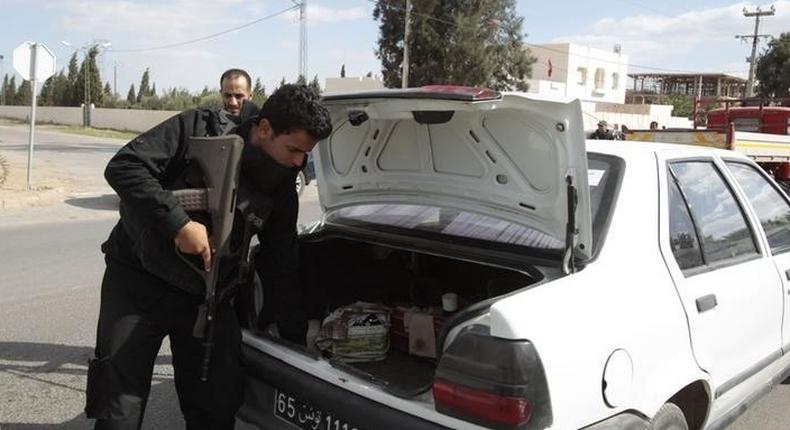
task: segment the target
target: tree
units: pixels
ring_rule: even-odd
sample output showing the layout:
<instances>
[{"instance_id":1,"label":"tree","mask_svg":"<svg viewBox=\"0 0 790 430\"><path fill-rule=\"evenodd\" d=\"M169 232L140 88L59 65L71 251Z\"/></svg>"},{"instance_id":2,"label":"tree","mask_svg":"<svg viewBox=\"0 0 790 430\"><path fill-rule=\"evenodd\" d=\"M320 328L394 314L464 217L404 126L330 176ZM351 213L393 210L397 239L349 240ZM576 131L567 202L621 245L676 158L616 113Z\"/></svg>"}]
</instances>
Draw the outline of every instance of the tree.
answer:
<instances>
[{"instance_id":1,"label":"tree","mask_svg":"<svg viewBox=\"0 0 790 430\"><path fill-rule=\"evenodd\" d=\"M305 76L300 74L296 82L297 85L307 85L307 81Z\"/></svg>"},{"instance_id":2,"label":"tree","mask_svg":"<svg viewBox=\"0 0 790 430\"><path fill-rule=\"evenodd\" d=\"M690 97L686 95L680 94L674 94L667 97L667 102L673 106L672 115L678 117L683 117L690 118L693 114L693 103Z\"/></svg>"},{"instance_id":3,"label":"tree","mask_svg":"<svg viewBox=\"0 0 790 430\"><path fill-rule=\"evenodd\" d=\"M255 84L253 90L252 101L259 106L263 104L267 98L265 86L262 85L260 78L256 78Z\"/></svg>"},{"instance_id":4,"label":"tree","mask_svg":"<svg viewBox=\"0 0 790 430\"><path fill-rule=\"evenodd\" d=\"M345 64L344 63L341 67L340 76L341 78L345 78L346 76Z\"/></svg>"},{"instance_id":5,"label":"tree","mask_svg":"<svg viewBox=\"0 0 790 430\"><path fill-rule=\"evenodd\" d=\"M142 76L140 86L137 95L137 103L141 103L144 97L150 96L151 91L150 86L149 70L150 69L146 68Z\"/></svg>"},{"instance_id":6,"label":"tree","mask_svg":"<svg viewBox=\"0 0 790 430\"><path fill-rule=\"evenodd\" d=\"M16 94L17 92L15 80L15 76L16 75L12 74L9 80L7 85L4 89L5 102L9 105L13 105L16 104Z\"/></svg>"},{"instance_id":7,"label":"tree","mask_svg":"<svg viewBox=\"0 0 790 430\"><path fill-rule=\"evenodd\" d=\"M756 77L759 82L758 91L761 96L768 97L786 97L790 96L790 32L786 32L769 42L768 49L761 55L757 64Z\"/></svg>"},{"instance_id":8,"label":"tree","mask_svg":"<svg viewBox=\"0 0 790 430\"><path fill-rule=\"evenodd\" d=\"M105 104L110 101L114 101L114 97L110 83L108 80L105 84L103 91L104 93L104 98Z\"/></svg>"},{"instance_id":9,"label":"tree","mask_svg":"<svg viewBox=\"0 0 790 430\"><path fill-rule=\"evenodd\" d=\"M89 50L82 62L79 72L79 76L76 80L75 91L74 97L78 100L78 105L84 103L86 98L85 88L86 84L88 85L91 103L97 106L101 106L104 98L103 87L96 59L99 52L97 47L93 46ZM86 67L87 69L87 80L86 77Z\"/></svg>"},{"instance_id":10,"label":"tree","mask_svg":"<svg viewBox=\"0 0 790 430\"><path fill-rule=\"evenodd\" d=\"M317 95L321 95L322 92L320 84L317 75L315 75L313 79L308 85L309 88L314 91Z\"/></svg>"},{"instance_id":11,"label":"tree","mask_svg":"<svg viewBox=\"0 0 790 430\"><path fill-rule=\"evenodd\" d=\"M127 98L126 99L129 104L129 105L133 105L137 102L137 98L135 90L134 84L131 84L130 88L127 94Z\"/></svg>"},{"instance_id":12,"label":"tree","mask_svg":"<svg viewBox=\"0 0 790 430\"><path fill-rule=\"evenodd\" d=\"M151 92L149 95L150 96L157 96L158 94L156 90L156 86L155 81L152 85Z\"/></svg>"},{"instance_id":13,"label":"tree","mask_svg":"<svg viewBox=\"0 0 790 430\"><path fill-rule=\"evenodd\" d=\"M11 91L9 87L10 87L10 81L8 75L9 74L5 74L3 80L2 86L0 89L0 104L8 104L11 99L8 95Z\"/></svg>"},{"instance_id":14,"label":"tree","mask_svg":"<svg viewBox=\"0 0 790 430\"><path fill-rule=\"evenodd\" d=\"M409 46L409 86L443 83L482 86L503 90L528 90L526 81L531 75L531 67L535 60L524 46L522 28L523 18L516 15L515 0L424 0L412 3L412 16ZM377 56L382 62L382 73L387 87L400 87L402 76L405 0L377 0L372 16L380 23Z\"/></svg>"},{"instance_id":15,"label":"tree","mask_svg":"<svg viewBox=\"0 0 790 430\"><path fill-rule=\"evenodd\" d=\"M78 91L77 90L77 83L80 78L76 52L72 54L72 55L69 61L67 79L67 86L65 96L65 101L64 106L79 106L83 100L83 93Z\"/></svg>"},{"instance_id":16,"label":"tree","mask_svg":"<svg viewBox=\"0 0 790 430\"><path fill-rule=\"evenodd\" d=\"M279 84L279 87L278 88L283 86L287 84L285 77L283 77Z\"/></svg>"},{"instance_id":17,"label":"tree","mask_svg":"<svg viewBox=\"0 0 790 430\"><path fill-rule=\"evenodd\" d=\"M32 100L31 89L31 85L29 80L24 80L20 85L16 92L15 102L13 103L16 105L29 106Z\"/></svg>"}]
</instances>

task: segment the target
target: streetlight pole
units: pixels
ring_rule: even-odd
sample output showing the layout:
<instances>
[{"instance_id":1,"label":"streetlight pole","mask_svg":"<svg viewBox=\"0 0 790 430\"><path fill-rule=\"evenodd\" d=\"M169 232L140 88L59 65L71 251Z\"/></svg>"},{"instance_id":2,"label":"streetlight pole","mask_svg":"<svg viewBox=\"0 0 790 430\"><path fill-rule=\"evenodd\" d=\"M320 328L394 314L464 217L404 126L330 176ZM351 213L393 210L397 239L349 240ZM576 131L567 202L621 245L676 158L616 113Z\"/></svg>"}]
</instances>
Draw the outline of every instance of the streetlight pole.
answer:
<instances>
[{"instance_id":1,"label":"streetlight pole","mask_svg":"<svg viewBox=\"0 0 790 430\"><path fill-rule=\"evenodd\" d=\"M404 44L402 72L402 88L408 88L409 84L409 47L411 12L411 0L406 0L405 20L404 39Z\"/></svg>"},{"instance_id":2,"label":"streetlight pole","mask_svg":"<svg viewBox=\"0 0 790 430\"><path fill-rule=\"evenodd\" d=\"M91 68L92 53L95 49L97 56L99 53L99 48L108 48L113 45L109 41L103 40L94 40L94 42L83 45L79 50L85 51L84 66L84 91L83 114L83 127L91 127L91 82L90 78ZM66 46L73 46L68 41L61 41L62 44Z\"/></svg>"},{"instance_id":3,"label":"streetlight pole","mask_svg":"<svg viewBox=\"0 0 790 430\"><path fill-rule=\"evenodd\" d=\"M4 70L4 56L0 54L0 74L4 75L3 76L3 79L2 88L0 88L0 105L4 105L6 104L5 95L5 90L6 84L5 86L6 81L5 80L6 76Z\"/></svg>"}]
</instances>

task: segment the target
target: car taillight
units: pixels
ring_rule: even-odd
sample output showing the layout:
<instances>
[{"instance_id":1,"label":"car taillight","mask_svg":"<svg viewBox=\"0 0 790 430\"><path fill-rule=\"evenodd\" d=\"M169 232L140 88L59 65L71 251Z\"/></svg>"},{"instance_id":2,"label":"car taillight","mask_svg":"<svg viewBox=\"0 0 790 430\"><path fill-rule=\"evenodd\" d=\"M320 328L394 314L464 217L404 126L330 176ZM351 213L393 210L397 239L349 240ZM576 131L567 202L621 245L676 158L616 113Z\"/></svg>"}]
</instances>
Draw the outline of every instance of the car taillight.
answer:
<instances>
[{"instance_id":1,"label":"car taillight","mask_svg":"<svg viewBox=\"0 0 790 430\"><path fill-rule=\"evenodd\" d=\"M534 430L548 428L552 422L551 403L546 379L542 364L534 345L530 341L505 339L492 336L489 327L481 325L472 325L461 330L457 336L442 354L437 365L433 387L433 393L436 410L444 414L491 428Z\"/></svg>"},{"instance_id":2,"label":"car taillight","mask_svg":"<svg viewBox=\"0 0 790 430\"><path fill-rule=\"evenodd\" d=\"M437 409L447 411L453 411L465 416L472 416L489 423L497 424L509 427L517 427L525 425L531 418L532 407L528 399L517 397L501 396L456 384L438 378L433 385L433 394Z\"/></svg>"}]
</instances>

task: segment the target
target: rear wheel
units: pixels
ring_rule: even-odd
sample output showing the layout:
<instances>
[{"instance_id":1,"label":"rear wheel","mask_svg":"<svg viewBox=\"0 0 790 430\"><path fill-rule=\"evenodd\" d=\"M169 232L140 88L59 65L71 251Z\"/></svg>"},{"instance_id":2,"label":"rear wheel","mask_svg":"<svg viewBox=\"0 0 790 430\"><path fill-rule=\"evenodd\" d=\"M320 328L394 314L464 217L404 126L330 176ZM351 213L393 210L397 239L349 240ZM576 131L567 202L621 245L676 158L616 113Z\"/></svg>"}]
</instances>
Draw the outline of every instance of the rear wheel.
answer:
<instances>
[{"instance_id":1,"label":"rear wheel","mask_svg":"<svg viewBox=\"0 0 790 430\"><path fill-rule=\"evenodd\" d=\"M301 195L303 192L305 187L306 181L305 175L303 171L299 171L297 176L296 179L296 190L298 195Z\"/></svg>"},{"instance_id":2,"label":"rear wheel","mask_svg":"<svg viewBox=\"0 0 790 430\"><path fill-rule=\"evenodd\" d=\"M659 410L650 422L647 428L649 430L689 430L684 413L682 411L678 406L672 403L665 403Z\"/></svg>"}]
</instances>

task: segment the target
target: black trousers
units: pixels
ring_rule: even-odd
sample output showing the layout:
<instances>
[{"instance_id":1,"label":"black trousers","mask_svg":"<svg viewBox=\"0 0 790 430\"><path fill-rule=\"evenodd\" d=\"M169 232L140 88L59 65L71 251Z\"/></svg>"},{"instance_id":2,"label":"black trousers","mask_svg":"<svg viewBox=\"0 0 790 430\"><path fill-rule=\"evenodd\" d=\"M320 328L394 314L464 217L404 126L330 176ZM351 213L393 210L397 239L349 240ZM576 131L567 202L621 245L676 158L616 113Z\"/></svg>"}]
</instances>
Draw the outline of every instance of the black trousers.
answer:
<instances>
[{"instance_id":1,"label":"black trousers","mask_svg":"<svg viewBox=\"0 0 790 430\"><path fill-rule=\"evenodd\" d=\"M87 417L97 419L94 429L140 429L151 386L152 372L159 349L165 336L170 337L176 389L187 429L233 429L235 421L235 414L241 404L243 396L243 376L240 360L241 333L234 310L226 303L219 306L215 323L214 346L211 357L208 382L200 381L204 353L203 339L193 337L193 327L203 298L186 293L143 271L126 265L110 257L105 257L107 267L103 278L95 355L89 366L86 407Z\"/></svg>"}]
</instances>

